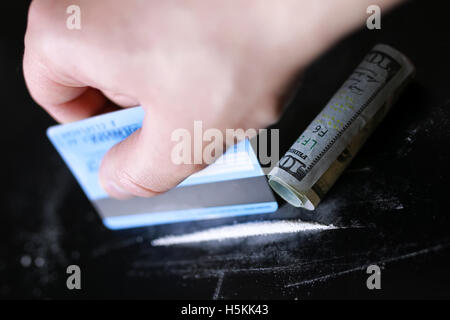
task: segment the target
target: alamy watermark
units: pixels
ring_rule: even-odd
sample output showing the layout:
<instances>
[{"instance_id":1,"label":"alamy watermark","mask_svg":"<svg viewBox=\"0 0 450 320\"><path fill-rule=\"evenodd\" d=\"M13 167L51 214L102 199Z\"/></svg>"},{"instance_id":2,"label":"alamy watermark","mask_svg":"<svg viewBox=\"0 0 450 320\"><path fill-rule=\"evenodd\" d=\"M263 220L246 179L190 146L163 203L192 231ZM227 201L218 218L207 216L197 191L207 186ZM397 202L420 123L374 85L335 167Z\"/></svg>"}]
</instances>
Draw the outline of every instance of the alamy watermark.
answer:
<instances>
[{"instance_id":1,"label":"alamy watermark","mask_svg":"<svg viewBox=\"0 0 450 320\"><path fill-rule=\"evenodd\" d=\"M66 13L69 15L66 20L66 25L67 29L72 30L80 30L81 28L81 8L77 5L71 5L66 8Z\"/></svg>"},{"instance_id":2,"label":"alamy watermark","mask_svg":"<svg viewBox=\"0 0 450 320\"><path fill-rule=\"evenodd\" d=\"M69 274L66 281L66 285L69 290L81 290L81 270L79 266L77 265L69 265L66 270L66 273Z\"/></svg>"},{"instance_id":3,"label":"alamy watermark","mask_svg":"<svg viewBox=\"0 0 450 320\"><path fill-rule=\"evenodd\" d=\"M367 279L366 283L367 287L370 291L375 289L380 290L381 288L381 270L379 266L377 265L371 265L367 267L366 273L371 275Z\"/></svg>"},{"instance_id":4,"label":"alamy watermark","mask_svg":"<svg viewBox=\"0 0 450 320\"><path fill-rule=\"evenodd\" d=\"M366 10L367 14L370 14L366 21L366 25L369 30L380 29L381 29L381 8L377 5L369 5Z\"/></svg>"},{"instance_id":5,"label":"alamy watermark","mask_svg":"<svg viewBox=\"0 0 450 320\"><path fill-rule=\"evenodd\" d=\"M220 157L229 148L236 148L234 155L243 152L249 153L251 147L256 154L263 171L267 174L279 161L279 129L227 129L223 131L216 128L210 128L203 130L203 121L194 121L193 132L189 130L181 128L177 129L172 132L171 139L175 144L171 152L171 160L175 165L186 164L227 164L228 161L236 161L236 157ZM248 138L250 143L238 143Z\"/></svg>"}]
</instances>

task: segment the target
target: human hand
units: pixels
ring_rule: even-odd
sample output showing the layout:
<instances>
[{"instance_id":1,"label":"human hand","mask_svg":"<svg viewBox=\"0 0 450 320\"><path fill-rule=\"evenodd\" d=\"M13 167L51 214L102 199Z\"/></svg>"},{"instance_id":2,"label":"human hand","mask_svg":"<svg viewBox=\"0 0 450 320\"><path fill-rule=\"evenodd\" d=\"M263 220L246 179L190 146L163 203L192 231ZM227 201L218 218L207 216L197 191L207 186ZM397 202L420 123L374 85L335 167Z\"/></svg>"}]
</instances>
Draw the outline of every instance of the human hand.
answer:
<instances>
[{"instance_id":1,"label":"human hand","mask_svg":"<svg viewBox=\"0 0 450 320\"><path fill-rule=\"evenodd\" d=\"M171 161L171 152L175 143L171 139L172 132L180 127L192 132L194 120L202 120L204 129L216 128L224 132L226 128L259 129L274 123L278 118L283 97L292 80L314 58L346 32L364 20L368 1L350 0L299 1L221 0L198 1L105 0L101 1L83 0L37 0L31 4L25 41L24 74L31 95L44 109L58 121L69 122L112 110L117 106L125 107L142 105L146 113L142 128L111 149L104 158L100 171L100 180L105 190L113 197L150 196L169 190L191 174L201 169L204 164L176 164ZM81 9L81 30L66 29L66 8L75 2Z\"/></svg>"}]
</instances>

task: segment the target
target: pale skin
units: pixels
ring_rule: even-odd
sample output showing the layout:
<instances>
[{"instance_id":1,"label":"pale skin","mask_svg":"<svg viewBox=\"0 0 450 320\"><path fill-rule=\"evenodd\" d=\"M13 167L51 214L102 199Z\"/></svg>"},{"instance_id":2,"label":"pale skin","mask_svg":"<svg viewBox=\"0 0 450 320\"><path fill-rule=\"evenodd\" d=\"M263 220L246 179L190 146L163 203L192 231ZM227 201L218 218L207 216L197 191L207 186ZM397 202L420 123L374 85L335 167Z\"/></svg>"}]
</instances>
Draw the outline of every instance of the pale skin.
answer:
<instances>
[{"instance_id":1,"label":"pale skin","mask_svg":"<svg viewBox=\"0 0 450 320\"><path fill-rule=\"evenodd\" d=\"M295 77L315 58L346 33L365 22L367 6L378 4L383 12L399 0L306 0L165 0L34 0L30 7L23 66L26 83L34 100L59 122L70 122L113 110L118 107L143 106L146 112L143 127L108 152L101 164L100 181L107 193L116 198L135 196L150 197L169 190L190 175L201 169L203 165L174 164L171 160L171 151L175 143L171 139L171 133L178 128L193 129L194 120L202 120L204 129L217 128L223 131L228 128L264 128L278 120L284 95ZM82 30L69 30L66 26L66 8L74 3L81 8Z\"/></svg>"}]
</instances>

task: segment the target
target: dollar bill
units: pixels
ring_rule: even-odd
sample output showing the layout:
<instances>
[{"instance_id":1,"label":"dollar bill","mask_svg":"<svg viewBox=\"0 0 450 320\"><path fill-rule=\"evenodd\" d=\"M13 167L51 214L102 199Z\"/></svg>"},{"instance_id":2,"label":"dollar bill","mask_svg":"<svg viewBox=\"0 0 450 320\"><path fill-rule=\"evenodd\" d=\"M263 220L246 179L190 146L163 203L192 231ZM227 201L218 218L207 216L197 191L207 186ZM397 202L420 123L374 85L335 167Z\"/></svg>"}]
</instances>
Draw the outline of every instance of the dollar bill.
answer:
<instances>
[{"instance_id":1,"label":"dollar bill","mask_svg":"<svg viewBox=\"0 0 450 320\"><path fill-rule=\"evenodd\" d=\"M413 77L415 72L414 66L403 54L391 47L380 43L373 48L322 110L271 171L268 176L270 185L281 197L294 206L314 210L321 200L332 186L377 126L384 118L400 93Z\"/></svg>"}]
</instances>

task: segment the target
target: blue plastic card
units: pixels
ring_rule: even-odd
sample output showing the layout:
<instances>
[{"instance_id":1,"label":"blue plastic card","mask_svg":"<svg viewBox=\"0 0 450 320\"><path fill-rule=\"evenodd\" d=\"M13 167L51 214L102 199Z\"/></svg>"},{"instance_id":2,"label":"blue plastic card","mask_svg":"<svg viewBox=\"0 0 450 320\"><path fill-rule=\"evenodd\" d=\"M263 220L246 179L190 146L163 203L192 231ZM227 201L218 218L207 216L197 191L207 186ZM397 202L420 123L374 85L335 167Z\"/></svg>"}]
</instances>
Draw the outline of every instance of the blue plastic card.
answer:
<instances>
[{"instance_id":1,"label":"blue plastic card","mask_svg":"<svg viewBox=\"0 0 450 320\"><path fill-rule=\"evenodd\" d=\"M114 112L67 124L50 127L47 131L47 135L77 180L84 192L102 217L104 224L110 229L119 229L169 223L274 212L278 207L250 143L246 140L231 148L213 164L186 179L177 187L164 194L149 198L135 198L124 200L117 200L109 197L101 187L98 178L98 169L104 154L114 145L127 137L142 126L144 111L140 106Z\"/></svg>"}]
</instances>

